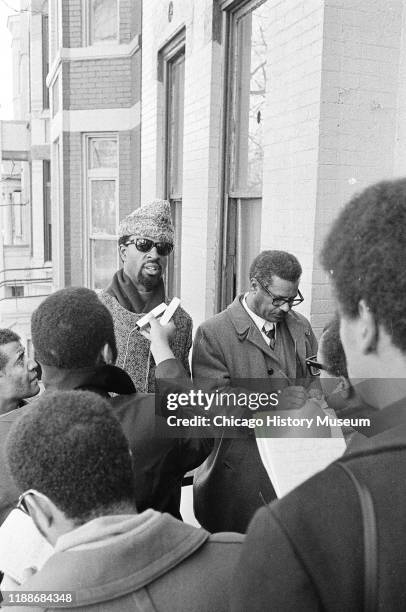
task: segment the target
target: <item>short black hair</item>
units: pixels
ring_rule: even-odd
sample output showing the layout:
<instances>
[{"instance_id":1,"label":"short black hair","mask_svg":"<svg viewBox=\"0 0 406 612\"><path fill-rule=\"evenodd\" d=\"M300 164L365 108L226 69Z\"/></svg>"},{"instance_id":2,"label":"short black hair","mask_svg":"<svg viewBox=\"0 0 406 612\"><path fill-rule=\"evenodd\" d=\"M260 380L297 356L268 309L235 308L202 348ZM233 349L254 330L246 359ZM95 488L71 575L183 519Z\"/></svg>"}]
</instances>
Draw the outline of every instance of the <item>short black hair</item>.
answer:
<instances>
[{"instance_id":1,"label":"short black hair","mask_svg":"<svg viewBox=\"0 0 406 612\"><path fill-rule=\"evenodd\" d=\"M21 492L31 488L37 490L50 498L65 515L79 524L108 513L110 509L124 503L129 503L135 507L135 489L131 458L126 438L107 401L94 393L78 391L46 393L35 402L30 410L24 414L13 424L6 441L6 455L11 476Z\"/></svg>"},{"instance_id":2,"label":"short black hair","mask_svg":"<svg viewBox=\"0 0 406 612\"><path fill-rule=\"evenodd\" d=\"M262 252L255 258L250 267L249 274L249 280L255 278L260 282L265 283L271 281L273 276L277 276L282 279L293 282L297 282L302 274L302 268L298 260L294 255L284 251L274 250L268 250Z\"/></svg>"},{"instance_id":3,"label":"short black hair","mask_svg":"<svg viewBox=\"0 0 406 612\"><path fill-rule=\"evenodd\" d=\"M77 369L95 365L101 350L107 342L112 349L114 361L117 357L117 352L113 321L111 314L98 298L96 293L89 289L81 287L70 287L56 292L47 297L32 314L31 323L31 329L36 358L41 364L66 369Z\"/></svg>"},{"instance_id":4,"label":"short black hair","mask_svg":"<svg viewBox=\"0 0 406 612\"><path fill-rule=\"evenodd\" d=\"M0 329L0 371L6 366L8 361L1 349L1 346L14 342L20 342L21 339L20 336L13 331L7 328L2 328L4 329Z\"/></svg>"},{"instance_id":5,"label":"short black hair","mask_svg":"<svg viewBox=\"0 0 406 612\"><path fill-rule=\"evenodd\" d=\"M340 324L339 317L336 315L324 328L319 344L323 357L323 364L326 368L328 373L332 376L338 377L342 376L348 380L348 374L345 355L342 343L340 337Z\"/></svg>"},{"instance_id":6,"label":"short black hair","mask_svg":"<svg viewBox=\"0 0 406 612\"><path fill-rule=\"evenodd\" d=\"M342 312L350 318L356 318L360 300L364 299L377 324L382 326L391 337L393 344L405 352L406 350L406 179L381 182L370 187L352 198L339 215L328 234L321 253L321 261L324 268L330 275Z\"/></svg>"}]
</instances>

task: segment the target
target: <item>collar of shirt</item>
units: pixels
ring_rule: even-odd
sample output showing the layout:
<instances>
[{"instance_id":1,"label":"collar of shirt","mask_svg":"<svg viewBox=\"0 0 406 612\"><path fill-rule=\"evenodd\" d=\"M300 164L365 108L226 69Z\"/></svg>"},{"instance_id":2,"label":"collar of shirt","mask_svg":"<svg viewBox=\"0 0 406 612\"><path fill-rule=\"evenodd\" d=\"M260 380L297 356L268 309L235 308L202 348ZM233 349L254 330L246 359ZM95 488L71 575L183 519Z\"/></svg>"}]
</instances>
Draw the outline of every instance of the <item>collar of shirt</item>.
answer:
<instances>
[{"instance_id":1,"label":"collar of shirt","mask_svg":"<svg viewBox=\"0 0 406 612\"><path fill-rule=\"evenodd\" d=\"M270 340L263 331L264 325L267 331L268 331L274 327L276 333L276 328L274 323L267 321L255 313L249 308L247 304L246 299L248 291L244 296L242 300L242 305L261 333L269 347Z\"/></svg>"}]
</instances>

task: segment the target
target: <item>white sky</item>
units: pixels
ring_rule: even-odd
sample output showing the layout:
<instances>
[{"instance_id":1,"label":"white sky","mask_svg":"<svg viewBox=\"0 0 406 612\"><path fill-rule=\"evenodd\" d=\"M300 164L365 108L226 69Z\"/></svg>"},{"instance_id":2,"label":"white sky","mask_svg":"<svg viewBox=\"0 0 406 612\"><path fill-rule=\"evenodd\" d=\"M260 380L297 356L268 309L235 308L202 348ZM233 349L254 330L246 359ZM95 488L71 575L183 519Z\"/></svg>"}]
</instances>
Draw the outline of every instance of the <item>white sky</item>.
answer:
<instances>
[{"instance_id":1,"label":"white sky","mask_svg":"<svg viewBox=\"0 0 406 612\"><path fill-rule=\"evenodd\" d=\"M7 19L9 15L14 14L12 8L18 9L20 4L19 0L6 0L6 4L1 0L0 1L0 121L13 118L12 99L12 71L11 46L11 36L7 26Z\"/></svg>"}]
</instances>

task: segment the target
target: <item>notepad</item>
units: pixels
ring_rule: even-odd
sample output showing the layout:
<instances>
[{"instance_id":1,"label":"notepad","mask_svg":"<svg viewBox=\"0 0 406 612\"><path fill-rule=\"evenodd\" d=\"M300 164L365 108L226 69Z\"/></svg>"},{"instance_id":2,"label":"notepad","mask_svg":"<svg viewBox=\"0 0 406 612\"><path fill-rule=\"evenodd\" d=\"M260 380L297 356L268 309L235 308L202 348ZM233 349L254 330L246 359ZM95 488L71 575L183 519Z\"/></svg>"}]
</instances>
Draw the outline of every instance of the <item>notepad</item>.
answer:
<instances>
[{"instance_id":1,"label":"notepad","mask_svg":"<svg viewBox=\"0 0 406 612\"><path fill-rule=\"evenodd\" d=\"M340 427L331 427L331 438L293 437L261 437L261 429L256 430L256 441L261 459L278 497L279 498L285 495L309 478L342 456L346 449L345 441ZM333 411L325 410L332 417L336 416Z\"/></svg>"},{"instance_id":2,"label":"notepad","mask_svg":"<svg viewBox=\"0 0 406 612\"><path fill-rule=\"evenodd\" d=\"M14 509L7 517L0 528L0 570L7 575L20 584L23 582L23 578L24 570L31 567L40 569L54 552L53 548L41 535L35 526L31 518L20 510Z\"/></svg>"}]
</instances>

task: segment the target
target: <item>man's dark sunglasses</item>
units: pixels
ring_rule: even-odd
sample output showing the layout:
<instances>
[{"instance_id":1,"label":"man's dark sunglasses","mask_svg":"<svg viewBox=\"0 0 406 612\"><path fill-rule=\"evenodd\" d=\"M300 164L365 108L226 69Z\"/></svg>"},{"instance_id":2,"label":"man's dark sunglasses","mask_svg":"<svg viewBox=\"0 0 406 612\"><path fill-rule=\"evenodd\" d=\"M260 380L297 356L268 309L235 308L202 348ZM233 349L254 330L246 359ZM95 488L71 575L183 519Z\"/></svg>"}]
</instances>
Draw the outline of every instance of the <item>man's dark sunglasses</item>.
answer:
<instances>
[{"instance_id":1,"label":"man's dark sunglasses","mask_svg":"<svg viewBox=\"0 0 406 612\"><path fill-rule=\"evenodd\" d=\"M136 238L138 239L128 241L124 244L127 246L131 244L135 246L138 251L145 253L150 251L153 247L157 247L156 248L158 255L163 256L167 256L172 252L173 248L173 244L168 242L155 242L149 239L143 238Z\"/></svg>"},{"instance_id":2,"label":"man's dark sunglasses","mask_svg":"<svg viewBox=\"0 0 406 612\"><path fill-rule=\"evenodd\" d=\"M262 288L269 296L273 298L272 301L272 305L276 307L280 307L287 303L291 307L296 306L303 302L304 298L299 290L297 292L297 296L287 298L283 297L276 296L266 287L257 279L256 279L258 283Z\"/></svg>"},{"instance_id":3,"label":"man's dark sunglasses","mask_svg":"<svg viewBox=\"0 0 406 612\"><path fill-rule=\"evenodd\" d=\"M327 370L327 368L322 364L317 361L317 354L306 359L306 365L311 376L320 376L320 371L323 370Z\"/></svg>"}]
</instances>

